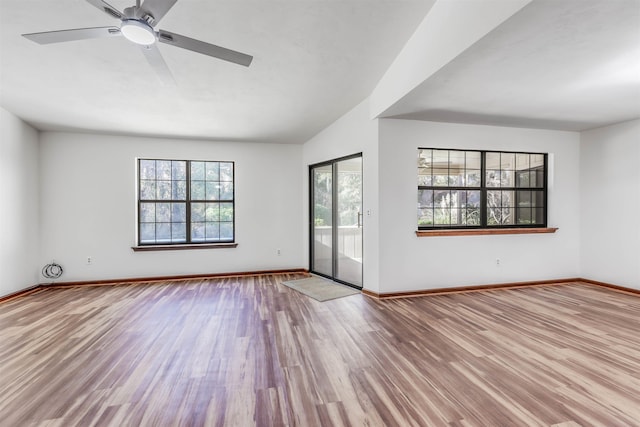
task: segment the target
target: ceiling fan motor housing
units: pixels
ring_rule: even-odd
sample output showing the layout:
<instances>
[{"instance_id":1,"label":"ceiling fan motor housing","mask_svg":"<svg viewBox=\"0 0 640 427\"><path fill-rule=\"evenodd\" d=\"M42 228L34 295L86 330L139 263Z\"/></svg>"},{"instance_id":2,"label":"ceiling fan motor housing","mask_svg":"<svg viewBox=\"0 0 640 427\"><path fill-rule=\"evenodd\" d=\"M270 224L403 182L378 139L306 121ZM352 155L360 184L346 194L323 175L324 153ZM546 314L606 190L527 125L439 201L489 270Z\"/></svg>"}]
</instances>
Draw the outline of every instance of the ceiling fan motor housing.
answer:
<instances>
[{"instance_id":1,"label":"ceiling fan motor housing","mask_svg":"<svg viewBox=\"0 0 640 427\"><path fill-rule=\"evenodd\" d=\"M122 21L120 29L124 37L133 42L142 45L150 45L155 43L157 39L156 34L152 27L145 21L138 19L126 19Z\"/></svg>"}]
</instances>

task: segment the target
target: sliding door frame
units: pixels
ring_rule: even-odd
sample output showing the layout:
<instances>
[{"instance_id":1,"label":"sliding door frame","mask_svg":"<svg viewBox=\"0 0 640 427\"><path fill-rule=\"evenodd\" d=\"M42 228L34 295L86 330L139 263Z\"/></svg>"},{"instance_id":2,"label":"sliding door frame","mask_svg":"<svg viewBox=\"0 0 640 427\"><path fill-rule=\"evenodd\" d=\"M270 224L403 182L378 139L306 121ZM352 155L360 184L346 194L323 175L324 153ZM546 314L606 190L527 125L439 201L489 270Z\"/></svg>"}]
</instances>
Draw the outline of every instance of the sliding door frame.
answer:
<instances>
[{"instance_id":1,"label":"sliding door frame","mask_svg":"<svg viewBox=\"0 0 640 427\"><path fill-rule=\"evenodd\" d=\"M363 286L356 285L336 278L338 258L338 229L337 225L338 209L338 192L334 191L338 181L338 170L336 164L342 161L358 158L363 158L363 153L361 152L355 154L349 155L318 163L309 165L309 224L309 271L314 274L321 276L342 284L361 290ZM332 230L331 234L332 242L332 250L331 275L324 274L313 270L314 260L314 246L315 241L314 230L314 204L315 198L313 170L318 167L328 166L332 166L332 180L331 184L332 188L332 205L331 209L332 221ZM361 208L362 206L362 192L363 182L361 185ZM364 232L362 232L362 239L364 244Z\"/></svg>"}]
</instances>

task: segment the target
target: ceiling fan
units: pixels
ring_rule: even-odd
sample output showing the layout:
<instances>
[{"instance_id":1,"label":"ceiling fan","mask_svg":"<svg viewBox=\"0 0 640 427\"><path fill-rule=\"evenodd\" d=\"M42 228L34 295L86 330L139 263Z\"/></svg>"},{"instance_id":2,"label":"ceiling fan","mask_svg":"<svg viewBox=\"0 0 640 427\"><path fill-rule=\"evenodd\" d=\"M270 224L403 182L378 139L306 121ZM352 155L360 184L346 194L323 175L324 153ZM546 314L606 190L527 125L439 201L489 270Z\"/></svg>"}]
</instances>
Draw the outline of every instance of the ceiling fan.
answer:
<instances>
[{"instance_id":1,"label":"ceiling fan","mask_svg":"<svg viewBox=\"0 0 640 427\"><path fill-rule=\"evenodd\" d=\"M105 37L121 36L141 46L142 51L150 64L158 73L163 80L174 80L156 44L158 42L167 44L248 67L252 61L252 56L160 29L156 31L154 28L157 24L174 5L178 0L145 0L141 5L140 0L136 0L136 5L126 8L121 12L103 0L86 0L87 2L100 9L108 15L121 21L120 26L83 28L25 34L21 35L40 44L46 44Z\"/></svg>"}]
</instances>

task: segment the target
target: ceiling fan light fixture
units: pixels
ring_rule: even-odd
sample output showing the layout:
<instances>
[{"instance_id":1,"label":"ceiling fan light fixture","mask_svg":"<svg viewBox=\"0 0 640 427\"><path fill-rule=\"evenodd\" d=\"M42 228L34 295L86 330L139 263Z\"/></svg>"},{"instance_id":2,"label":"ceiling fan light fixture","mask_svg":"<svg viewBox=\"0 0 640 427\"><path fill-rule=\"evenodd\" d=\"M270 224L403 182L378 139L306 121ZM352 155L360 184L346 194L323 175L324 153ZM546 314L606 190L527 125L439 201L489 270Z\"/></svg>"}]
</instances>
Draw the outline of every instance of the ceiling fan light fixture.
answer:
<instances>
[{"instance_id":1,"label":"ceiling fan light fixture","mask_svg":"<svg viewBox=\"0 0 640 427\"><path fill-rule=\"evenodd\" d=\"M156 35L152 27L141 21L133 19L123 20L120 29L123 36L134 43L142 45L153 45L156 41Z\"/></svg>"}]
</instances>

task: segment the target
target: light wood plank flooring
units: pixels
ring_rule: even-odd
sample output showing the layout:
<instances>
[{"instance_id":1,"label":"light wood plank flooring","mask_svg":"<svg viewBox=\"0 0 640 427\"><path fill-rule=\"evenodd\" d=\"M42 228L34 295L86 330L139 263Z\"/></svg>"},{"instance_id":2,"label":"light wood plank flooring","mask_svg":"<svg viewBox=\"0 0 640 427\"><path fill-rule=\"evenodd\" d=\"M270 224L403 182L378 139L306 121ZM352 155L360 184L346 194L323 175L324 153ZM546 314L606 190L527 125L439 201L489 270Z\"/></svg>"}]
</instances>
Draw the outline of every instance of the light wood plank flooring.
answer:
<instances>
[{"instance_id":1,"label":"light wood plank flooring","mask_svg":"<svg viewBox=\"0 0 640 427\"><path fill-rule=\"evenodd\" d=\"M8 426L379 426L640 426L640 297L582 284L570 284L380 301L359 295L320 303L278 283L300 276L278 275L155 284L50 289L0 304L0 426Z\"/></svg>"}]
</instances>

